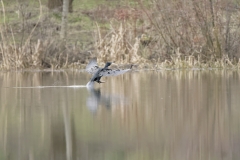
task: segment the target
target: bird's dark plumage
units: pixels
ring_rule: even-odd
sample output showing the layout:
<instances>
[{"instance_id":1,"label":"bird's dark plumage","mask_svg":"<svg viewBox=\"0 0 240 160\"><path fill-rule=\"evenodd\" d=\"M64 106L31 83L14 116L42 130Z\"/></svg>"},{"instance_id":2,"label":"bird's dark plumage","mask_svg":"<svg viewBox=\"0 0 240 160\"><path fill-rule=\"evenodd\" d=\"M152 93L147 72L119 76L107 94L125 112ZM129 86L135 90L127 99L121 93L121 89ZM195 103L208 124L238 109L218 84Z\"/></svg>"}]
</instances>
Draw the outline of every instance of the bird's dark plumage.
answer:
<instances>
[{"instance_id":1,"label":"bird's dark plumage","mask_svg":"<svg viewBox=\"0 0 240 160\"><path fill-rule=\"evenodd\" d=\"M119 70L121 69L109 69L108 67L112 64L111 62L107 62L103 68L100 68L97 64L97 63L96 59L94 59L89 62L89 63L86 67L86 71L91 74L93 75L89 82L88 82L87 86L93 86L94 81L98 83L102 83L104 82L100 81L101 77L106 76L114 76L126 73L127 72L132 69Z\"/></svg>"}]
</instances>

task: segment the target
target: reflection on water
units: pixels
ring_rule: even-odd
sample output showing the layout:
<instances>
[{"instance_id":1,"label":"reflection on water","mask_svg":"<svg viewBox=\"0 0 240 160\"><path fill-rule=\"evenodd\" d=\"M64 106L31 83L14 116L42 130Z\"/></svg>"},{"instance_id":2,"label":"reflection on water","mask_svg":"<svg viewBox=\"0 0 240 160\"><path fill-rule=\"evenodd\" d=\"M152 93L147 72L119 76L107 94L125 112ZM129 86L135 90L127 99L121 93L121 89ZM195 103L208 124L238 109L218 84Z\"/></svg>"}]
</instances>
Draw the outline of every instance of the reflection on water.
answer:
<instances>
[{"instance_id":1,"label":"reflection on water","mask_svg":"<svg viewBox=\"0 0 240 160\"><path fill-rule=\"evenodd\" d=\"M50 159L63 160L67 159L94 160L150 160L159 159L168 160L227 159L240 159L240 119L239 99L240 89L240 75L238 71L151 71L127 73L118 77L105 78L106 83L99 85L97 84L95 89L61 87L59 86L85 85L91 77L86 73L70 72L14 72L0 73L1 94L0 99L0 160L18 159L22 160L31 159L35 160ZM43 88L4 88L11 87L53 86L58 85L59 87Z\"/></svg>"},{"instance_id":2,"label":"reflection on water","mask_svg":"<svg viewBox=\"0 0 240 160\"><path fill-rule=\"evenodd\" d=\"M99 88L97 89L91 88L87 88L90 94L87 99L87 103L86 104L88 108L92 113L96 113L99 106L100 107L101 105L106 107L107 109L111 109L112 105L116 105L120 104L120 103L125 101L125 99L121 96L114 95L108 94L104 94L106 95L101 94L101 90Z\"/></svg>"}]
</instances>

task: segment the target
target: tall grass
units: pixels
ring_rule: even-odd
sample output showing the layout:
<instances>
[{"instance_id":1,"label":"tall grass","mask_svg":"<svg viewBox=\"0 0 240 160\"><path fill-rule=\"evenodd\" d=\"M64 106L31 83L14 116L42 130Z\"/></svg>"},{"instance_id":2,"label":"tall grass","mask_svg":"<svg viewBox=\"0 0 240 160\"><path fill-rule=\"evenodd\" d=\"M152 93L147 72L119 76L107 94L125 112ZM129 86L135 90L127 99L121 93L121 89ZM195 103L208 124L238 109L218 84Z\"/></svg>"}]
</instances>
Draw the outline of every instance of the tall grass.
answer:
<instances>
[{"instance_id":1,"label":"tall grass","mask_svg":"<svg viewBox=\"0 0 240 160\"><path fill-rule=\"evenodd\" d=\"M3 1L1 1L2 14L0 15L3 19L3 23L0 23L0 62L0 69L4 69L8 70L17 69L36 68L40 69L45 68L51 68L55 69L59 68L76 67L82 67L82 63L85 63L85 58L88 53L82 53L82 48L76 44L65 41L59 40L59 26L56 22L51 16L53 12L48 12L48 10L41 2L41 0L39 0L39 8L34 8L25 3L16 4L15 9L17 9L18 16L16 16L16 20L12 22L7 21L7 15L13 11L6 10Z\"/></svg>"},{"instance_id":2,"label":"tall grass","mask_svg":"<svg viewBox=\"0 0 240 160\"><path fill-rule=\"evenodd\" d=\"M212 1L214 0L173 0L168 1L162 0L153 0L149 1L133 0L129 3L122 1L116 2L115 7L112 2L109 6L102 1L100 6L96 2L95 8L74 11L70 15L69 28L68 32L69 36L66 41L59 41L60 21L60 13L54 11L50 11L39 1L39 7L33 12L28 10L28 5L21 3L18 4L18 23L8 24L6 10L3 1L1 1L1 14L2 20L0 26L1 41L0 44L0 59L2 62L0 68L5 69L40 68L61 68L77 66L84 67L89 58L96 56L99 62L111 61L122 64L130 63L136 64L140 67L163 68L174 68L178 69L193 68L240 68L240 23L238 19L240 12L238 9L239 3L226 0ZM87 51L92 51L92 55ZM71 40L72 36L76 39ZM94 29L94 24L97 24Z\"/></svg>"},{"instance_id":3,"label":"tall grass","mask_svg":"<svg viewBox=\"0 0 240 160\"><path fill-rule=\"evenodd\" d=\"M98 59L100 62L113 61L117 63L123 64L128 63L139 63L144 61L144 59L138 55L139 46L140 44L140 40L139 38L135 38L135 40L132 45L131 43L132 42L128 41L128 35L127 28L124 28L122 24L117 28L115 28L112 24L111 26L111 30L108 34L103 37L102 37L100 29L98 25L97 24L98 41L97 39L96 44L98 55Z\"/></svg>"},{"instance_id":4,"label":"tall grass","mask_svg":"<svg viewBox=\"0 0 240 160\"><path fill-rule=\"evenodd\" d=\"M0 27L1 38L2 40L0 46L1 51L2 55L2 61L1 68L7 68L5 69L16 68L26 68L30 66L28 65L37 65L39 60L36 58L40 56L39 55L41 51L40 50L40 41L39 41L35 44L33 44L33 48L29 53L29 46L31 38L41 18L42 14L42 12L41 1L39 0L39 16L35 26L33 27L25 41L21 41L20 45L17 45L16 42L13 30L11 25L8 25L5 20L5 7L3 1L1 1L1 6L2 4L4 23ZM24 21L22 26L24 31ZM10 45L9 42L13 42ZM25 16L23 13L22 11L22 15ZM24 32L21 34L24 35Z\"/></svg>"},{"instance_id":5,"label":"tall grass","mask_svg":"<svg viewBox=\"0 0 240 160\"><path fill-rule=\"evenodd\" d=\"M173 68L177 69L194 68L240 68L240 31L239 33L240 22L237 20L240 14L237 2L230 2L226 0L215 1L209 0L202 0L198 1L194 0L173 0L169 1L159 0L148 2L137 0L137 5L129 6L121 6L115 9L113 18L109 31L101 36L98 26L98 37L96 41L98 53L98 57L100 61L116 61L120 63L148 63L155 68ZM113 27L113 24L119 28Z\"/></svg>"}]
</instances>

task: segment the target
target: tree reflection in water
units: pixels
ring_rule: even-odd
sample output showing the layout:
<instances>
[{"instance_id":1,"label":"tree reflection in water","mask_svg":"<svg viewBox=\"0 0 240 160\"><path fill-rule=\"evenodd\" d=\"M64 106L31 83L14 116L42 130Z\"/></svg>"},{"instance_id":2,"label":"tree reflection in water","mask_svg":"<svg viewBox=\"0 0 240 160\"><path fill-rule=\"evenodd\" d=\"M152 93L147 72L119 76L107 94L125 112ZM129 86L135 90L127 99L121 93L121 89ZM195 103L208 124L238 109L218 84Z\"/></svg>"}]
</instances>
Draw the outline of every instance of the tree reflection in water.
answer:
<instances>
[{"instance_id":1,"label":"tree reflection in water","mask_svg":"<svg viewBox=\"0 0 240 160\"><path fill-rule=\"evenodd\" d=\"M74 85L85 84L88 80L87 73L71 72L14 72L0 73L1 92L0 97L0 160L17 159L21 160L30 159L39 160L46 159L69 160L74 159L85 160L126 159L131 160L140 159L161 159L165 160L176 159L180 160L193 159L240 159L240 142L239 137L240 133L239 108L240 101L239 97L240 91L240 71L215 71L150 71L131 73L108 79L101 89L88 90L83 88L62 87ZM61 82L59 87L34 88L31 86L52 86L56 82ZM3 88L7 86L26 86L26 88Z\"/></svg>"}]
</instances>

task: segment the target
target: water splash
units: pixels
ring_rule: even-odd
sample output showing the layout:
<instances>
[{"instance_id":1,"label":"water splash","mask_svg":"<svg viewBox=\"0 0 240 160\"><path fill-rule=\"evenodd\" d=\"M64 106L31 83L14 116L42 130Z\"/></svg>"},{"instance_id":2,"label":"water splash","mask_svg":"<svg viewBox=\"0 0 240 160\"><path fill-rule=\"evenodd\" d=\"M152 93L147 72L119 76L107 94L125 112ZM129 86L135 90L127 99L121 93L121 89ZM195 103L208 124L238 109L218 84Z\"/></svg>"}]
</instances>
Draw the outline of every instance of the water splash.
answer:
<instances>
[{"instance_id":1,"label":"water splash","mask_svg":"<svg viewBox=\"0 0 240 160\"><path fill-rule=\"evenodd\" d=\"M86 85L86 87L90 89L94 88L94 81L89 81Z\"/></svg>"},{"instance_id":2,"label":"water splash","mask_svg":"<svg viewBox=\"0 0 240 160\"><path fill-rule=\"evenodd\" d=\"M68 86L36 86L24 87L4 87L7 88L17 88L21 89L22 88L22 89L27 88L33 88L37 89L46 88L84 88L88 86L85 85L72 85Z\"/></svg>"}]
</instances>

